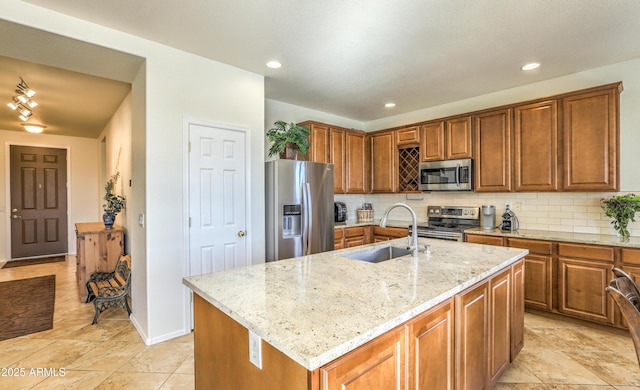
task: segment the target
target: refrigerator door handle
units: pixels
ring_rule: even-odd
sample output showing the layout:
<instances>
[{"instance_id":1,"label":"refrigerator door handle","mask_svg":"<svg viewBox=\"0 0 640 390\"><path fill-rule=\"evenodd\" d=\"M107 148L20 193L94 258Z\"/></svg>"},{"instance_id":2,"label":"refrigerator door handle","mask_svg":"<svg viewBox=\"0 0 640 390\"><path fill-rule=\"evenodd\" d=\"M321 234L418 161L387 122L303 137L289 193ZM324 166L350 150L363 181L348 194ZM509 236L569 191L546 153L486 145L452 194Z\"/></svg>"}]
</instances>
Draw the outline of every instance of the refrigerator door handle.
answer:
<instances>
[{"instance_id":1,"label":"refrigerator door handle","mask_svg":"<svg viewBox=\"0 0 640 390\"><path fill-rule=\"evenodd\" d=\"M308 208L307 183L302 183L302 211L303 215L302 222L302 255L304 256L308 254L308 239L309 233L308 229L309 227L309 223L308 219L309 217Z\"/></svg>"},{"instance_id":2,"label":"refrigerator door handle","mask_svg":"<svg viewBox=\"0 0 640 390\"><path fill-rule=\"evenodd\" d=\"M304 184L306 188L306 194L305 205L307 216L306 221L307 219L307 233L306 237L307 241L306 248L307 246L307 251L306 255L311 255L311 242L313 235L313 225L312 205L311 190L310 185L308 182Z\"/></svg>"}]
</instances>

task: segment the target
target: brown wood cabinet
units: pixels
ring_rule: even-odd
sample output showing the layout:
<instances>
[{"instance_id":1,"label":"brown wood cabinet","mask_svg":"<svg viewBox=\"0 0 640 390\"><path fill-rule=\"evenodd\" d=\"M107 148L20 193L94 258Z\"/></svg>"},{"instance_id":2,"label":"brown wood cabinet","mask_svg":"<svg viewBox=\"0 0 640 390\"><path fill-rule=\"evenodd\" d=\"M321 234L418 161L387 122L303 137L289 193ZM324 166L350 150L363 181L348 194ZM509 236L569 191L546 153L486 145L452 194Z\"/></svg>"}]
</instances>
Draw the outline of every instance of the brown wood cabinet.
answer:
<instances>
[{"instance_id":1,"label":"brown wood cabinet","mask_svg":"<svg viewBox=\"0 0 640 390\"><path fill-rule=\"evenodd\" d=\"M405 389L406 346L404 326L401 326L375 339L329 364L320 368L320 389L324 390L341 389Z\"/></svg>"},{"instance_id":2,"label":"brown wood cabinet","mask_svg":"<svg viewBox=\"0 0 640 390\"><path fill-rule=\"evenodd\" d=\"M376 225L374 225L372 230L373 238L373 242L380 242L387 241L393 239L399 238L408 237L408 228L388 227L384 228Z\"/></svg>"},{"instance_id":3,"label":"brown wood cabinet","mask_svg":"<svg viewBox=\"0 0 640 390\"><path fill-rule=\"evenodd\" d=\"M592 190L607 191L618 191L619 187L619 122L619 94L621 90L621 83L601 89L562 98L563 110L563 191L588 191Z\"/></svg>"},{"instance_id":4,"label":"brown wood cabinet","mask_svg":"<svg viewBox=\"0 0 640 390\"><path fill-rule=\"evenodd\" d=\"M524 300L527 306L549 311L552 311L553 283L553 250L551 241L522 239L518 238L506 238L507 246L519 248L528 249L530 253L524 258L525 274L525 283Z\"/></svg>"},{"instance_id":5,"label":"brown wood cabinet","mask_svg":"<svg viewBox=\"0 0 640 390\"><path fill-rule=\"evenodd\" d=\"M346 161L345 168L345 193L351 194L356 193L366 193L368 190L368 180L370 172L370 168L368 162L368 141L365 132L345 131L345 137L346 151L345 155Z\"/></svg>"},{"instance_id":6,"label":"brown wood cabinet","mask_svg":"<svg viewBox=\"0 0 640 390\"><path fill-rule=\"evenodd\" d=\"M465 234L465 242L481 244L489 245L502 246L503 244L503 238L498 236L481 235L475 234Z\"/></svg>"},{"instance_id":7,"label":"brown wood cabinet","mask_svg":"<svg viewBox=\"0 0 640 390\"><path fill-rule=\"evenodd\" d=\"M513 308L512 297L513 293L512 286L512 270L508 269L491 278L489 282L489 315L488 336L487 383L485 388L492 389L499 378L509 366L511 359L511 317Z\"/></svg>"},{"instance_id":8,"label":"brown wood cabinet","mask_svg":"<svg viewBox=\"0 0 640 390\"><path fill-rule=\"evenodd\" d=\"M437 161L445 159L445 131L444 120L423 124L420 129L421 134L420 137L420 157L421 161Z\"/></svg>"},{"instance_id":9,"label":"brown wood cabinet","mask_svg":"<svg viewBox=\"0 0 640 390\"><path fill-rule=\"evenodd\" d=\"M445 159L449 160L451 159L472 158L472 119L471 115L465 115L459 117L446 120L445 125Z\"/></svg>"},{"instance_id":10,"label":"brown wood cabinet","mask_svg":"<svg viewBox=\"0 0 640 390\"><path fill-rule=\"evenodd\" d=\"M385 131L374 133L369 135L370 140L371 164L371 172L370 176L371 188L371 193L392 193L396 191L397 186L396 182L397 172L396 158L397 149L394 131Z\"/></svg>"},{"instance_id":11,"label":"brown wood cabinet","mask_svg":"<svg viewBox=\"0 0 640 390\"><path fill-rule=\"evenodd\" d=\"M557 100L550 100L517 106L514 109L515 120L514 127L514 142L515 146L514 167L515 191L558 191L558 106Z\"/></svg>"},{"instance_id":12,"label":"brown wood cabinet","mask_svg":"<svg viewBox=\"0 0 640 390\"><path fill-rule=\"evenodd\" d=\"M558 247L558 311L566 315L582 318L601 323L614 324L613 303L611 298L607 296L605 289L612 277L612 271L614 260L614 247L560 243Z\"/></svg>"},{"instance_id":13,"label":"brown wood cabinet","mask_svg":"<svg viewBox=\"0 0 640 390\"><path fill-rule=\"evenodd\" d=\"M511 333L511 351L510 360L513 361L522 349L524 345L524 335L525 331L524 326L525 296L526 287L525 283L526 279L526 259L513 265L511 270L512 290Z\"/></svg>"},{"instance_id":14,"label":"brown wood cabinet","mask_svg":"<svg viewBox=\"0 0 640 390\"><path fill-rule=\"evenodd\" d=\"M85 302L88 296L86 285L87 282L93 272L110 272L114 270L118 259L124 252L124 234L122 226L114 225L112 229L105 229L103 222L96 222L92 223L76 223L76 277L80 294L80 301Z\"/></svg>"},{"instance_id":15,"label":"brown wood cabinet","mask_svg":"<svg viewBox=\"0 0 640 390\"><path fill-rule=\"evenodd\" d=\"M330 163L330 130L329 125L320 123L307 121L299 124L308 127L311 133L309 134L310 148L305 160L326 163Z\"/></svg>"},{"instance_id":16,"label":"brown wood cabinet","mask_svg":"<svg viewBox=\"0 0 640 390\"><path fill-rule=\"evenodd\" d=\"M454 315L454 303L452 298L411 320L407 325L408 349L408 378L407 388L411 390L431 389L454 390L454 364L455 360L454 337L455 328Z\"/></svg>"},{"instance_id":17,"label":"brown wood cabinet","mask_svg":"<svg viewBox=\"0 0 640 390\"><path fill-rule=\"evenodd\" d=\"M640 283L640 249L622 248L620 252L621 261L620 261L622 270L630 276L636 283ZM619 308L616 306L614 310L615 317L617 318L616 323L620 325L623 328L628 328L628 324L620 312ZM613 275L611 278L613 279Z\"/></svg>"},{"instance_id":18,"label":"brown wood cabinet","mask_svg":"<svg viewBox=\"0 0 640 390\"><path fill-rule=\"evenodd\" d=\"M511 135L512 129L511 123L512 109L502 109L482 113L475 115L474 128L475 148L474 152L475 160L475 192L508 192L512 190L511 169Z\"/></svg>"},{"instance_id":19,"label":"brown wood cabinet","mask_svg":"<svg viewBox=\"0 0 640 390\"><path fill-rule=\"evenodd\" d=\"M369 242L368 237L367 230L370 229L369 227L361 226L352 227L344 228L344 247L346 248L363 245Z\"/></svg>"},{"instance_id":20,"label":"brown wood cabinet","mask_svg":"<svg viewBox=\"0 0 640 390\"><path fill-rule=\"evenodd\" d=\"M398 147L410 145L411 146L418 146L420 141L420 126L411 126L404 128L395 130L396 140L396 144Z\"/></svg>"},{"instance_id":21,"label":"brown wood cabinet","mask_svg":"<svg viewBox=\"0 0 640 390\"><path fill-rule=\"evenodd\" d=\"M489 307L489 297L488 280L469 289L455 297L455 308L456 328L455 333L456 359L455 380L457 389L484 389L487 375Z\"/></svg>"},{"instance_id":22,"label":"brown wood cabinet","mask_svg":"<svg viewBox=\"0 0 640 390\"><path fill-rule=\"evenodd\" d=\"M329 162L334 164L334 194L341 194L346 192L346 146L345 133L342 129L330 128L329 133Z\"/></svg>"},{"instance_id":23,"label":"brown wood cabinet","mask_svg":"<svg viewBox=\"0 0 640 390\"><path fill-rule=\"evenodd\" d=\"M344 228L335 228L334 231L334 250L341 249L345 248L344 235Z\"/></svg>"}]
</instances>

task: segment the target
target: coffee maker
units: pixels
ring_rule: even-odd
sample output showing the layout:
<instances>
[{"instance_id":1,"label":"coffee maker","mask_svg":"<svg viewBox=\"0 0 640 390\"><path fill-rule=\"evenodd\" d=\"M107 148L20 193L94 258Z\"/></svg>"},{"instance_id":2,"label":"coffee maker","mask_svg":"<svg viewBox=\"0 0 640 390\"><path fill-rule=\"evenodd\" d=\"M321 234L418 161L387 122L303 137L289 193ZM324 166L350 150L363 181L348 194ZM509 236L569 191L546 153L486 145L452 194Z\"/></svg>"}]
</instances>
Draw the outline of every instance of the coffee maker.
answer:
<instances>
[{"instance_id":1,"label":"coffee maker","mask_svg":"<svg viewBox=\"0 0 640 390\"><path fill-rule=\"evenodd\" d=\"M501 230L506 231L517 231L519 227L519 223L518 219L513 211L511 211L509 205L507 205L504 214L502 215L502 219Z\"/></svg>"}]
</instances>

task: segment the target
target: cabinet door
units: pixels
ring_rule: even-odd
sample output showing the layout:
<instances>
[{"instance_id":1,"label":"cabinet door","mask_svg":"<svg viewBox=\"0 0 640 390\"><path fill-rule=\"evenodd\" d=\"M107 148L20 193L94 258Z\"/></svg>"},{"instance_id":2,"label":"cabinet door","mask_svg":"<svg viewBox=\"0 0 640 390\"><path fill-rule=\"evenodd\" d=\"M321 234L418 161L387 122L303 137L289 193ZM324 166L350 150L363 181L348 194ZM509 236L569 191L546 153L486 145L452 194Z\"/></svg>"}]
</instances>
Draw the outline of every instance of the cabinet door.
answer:
<instances>
[{"instance_id":1,"label":"cabinet door","mask_svg":"<svg viewBox=\"0 0 640 390\"><path fill-rule=\"evenodd\" d=\"M356 389L395 389L399 390L405 388L405 369L406 365L405 346L405 334L404 325L381 336L328 364L320 368L320 389L326 390L339 389L343 390Z\"/></svg>"},{"instance_id":2,"label":"cabinet door","mask_svg":"<svg viewBox=\"0 0 640 390\"><path fill-rule=\"evenodd\" d=\"M345 193L345 130L334 128L330 128L329 132L330 152L329 154L330 162L334 164L334 193L340 194Z\"/></svg>"},{"instance_id":3,"label":"cabinet door","mask_svg":"<svg viewBox=\"0 0 640 390\"><path fill-rule=\"evenodd\" d=\"M525 303L524 299L525 293L525 283L526 273L525 262L521 260L514 264L511 268L512 289L511 334L511 349L510 360L512 363L524 345L524 315Z\"/></svg>"},{"instance_id":4,"label":"cabinet door","mask_svg":"<svg viewBox=\"0 0 640 390\"><path fill-rule=\"evenodd\" d=\"M396 159L396 149L394 132L383 132L370 135L371 153L371 193L392 193L396 191L396 179L397 174Z\"/></svg>"},{"instance_id":5,"label":"cabinet door","mask_svg":"<svg viewBox=\"0 0 640 390\"><path fill-rule=\"evenodd\" d=\"M558 113L556 100L552 100L515 107L515 121L514 132L515 154L514 165L515 191L556 191L558 187Z\"/></svg>"},{"instance_id":6,"label":"cabinet door","mask_svg":"<svg viewBox=\"0 0 640 390\"><path fill-rule=\"evenodd\" d=\"M512 247L521 248L530 250L530 254L524 258L524 265L525 269L524 276L525 280L524 285L524 298L526 306L549 311L552 311L553 268L552 245L551 241L521 239L517 238L507 238L507 246Z\"/></svg>"},{"instance_id":7,"label":"cabinet door","mask_svg":"<svg viewBox=\"0 0 640 390\"><path fill-rule=\"evenodd\" d=\"M464 234L465 242L481 244L490 245L501 246L503 245L503 241L502 237L494 236L483 235L469 234Z\"/></svg>"},{"instance_id":8,"label":"cabinet door","mask_svg":"<svg viewBox=\"0 0 640 390\"><path fill-rule=\"evenodd\" d=\"M450 119L446 121L446 131L445 138L446 152L445 156L447 160L451 159L470 158L472 157L472 120L470 115L457 118Z\"/></svg>"},{"instance_id":9,"label":"cabinet door","mask_svg":"<svg viewBox=\"0 0 640 390\"><path fill-rule=\"evenodd\" d=\"M408 390L433 389L452 390L454 386L454 319L453 300L450 299L444 303L417 317L408 324L408 367L409 377Z\"/></svg>"},{"instance_id":10,"label":"cabinet door","mask_svg":"<svg viewBox=\"0 0 640 390\"><path fill-rule=\"evenodd\" d=\"M474 129L475 145L475 192L506 192L511 191L511 125L512 109L505 109L480 114L475 116L475 125Z\"/></svg>"},{"instance_id":11,"label":"cabinet door","mask_svg":"<svg viewBox=\"0 0 640 390\"><path fill-rule=\"evenodd\" d=\"M330 161L329 151L330 151L329 145L330 135L329 126L323 124L306 122L302 125L309 127L311 134L309 135L310 143L310 148L307 156L306 157L307 160L316 162L329 163Z\"/></svg>"},{"instance_id":12,"label":"cabinet door","mask_svg":"<svg viewBox=\"0 0 640 390\"><path fill-rule=\"evenodd\" d=\"M618 191L619 163L619 129L618 118L619 114L618 87L615 88L592 92L569 97L563 99L563 190L587 191L592 190L601 191L605 190Z\"/></svg>"},{"instance_id":13,"label":"cabinet door","mask_svg":"<svg viewBox=\"0 0 640 390\"><path fill-rule=\"evenodd\" d=\"M361 132L353 132L345 131L346 141L346 169L346 193L365 193L367 190L367 179L369 176L367 160L366 145L367 141L365 133Z\"/></svg>"},{"instance_id":14,"label":"cabinet door","mask_svg":"<svg viewBox=\"0 0 640 390\"><path fill-rule=\"evenodd\" d=\"M511 270L510 268L490 279L489 284L489 327L488 325L489 337L488 344L487 389L492 389L496 384L498 379L509 366L511 353L511 323L512 301Z\"/></svg>"},{"instance_id":15,"label":"cabinet door","mask_svg":"<svg viewBox=\"0 0 640 390\"><path fill-rule=\"evenodd\" d=\"M484 389L487 370L488 349L488 304L489 300L488 293L488 283L484 282L456 296L455 301L456 328L455 333L456 347L456 389Z\"/></svg>"},{"instance_id":16,"label":"cabinet door","mask_svg":"<svg viewBox=\"0 0 640 390\"><path fill-rule=\"evenodd\" d=\"M439 161L445 159L445 132L444 121L438 121L436 122L428 123L421 126L420 145L420 155L421 161Z\"/></svg>"},{"instance_id":17,"label":"cabinet door","mask_svg":"<svg viewBox=\"0 0 640 390\"><path fill-rule=\"evenodd\" d=\"M568 258L560 256L558 260L558 311L564 314L606 324L613 324L614 319L612 302L605 290L612 276L613 263Z\"/></svg>"},{"instance_id":18,"label":"cabinet door","mask_svg":"<svg viewBox=\"0 0 640 390\"><path fill-rule=\"evenodd\" d=\"M419 143L420 139L420 126L412 126L406 128L395 130L396 138L396 142L397 146L415 145L416 147Z\"/></svg>"}]
</instances>

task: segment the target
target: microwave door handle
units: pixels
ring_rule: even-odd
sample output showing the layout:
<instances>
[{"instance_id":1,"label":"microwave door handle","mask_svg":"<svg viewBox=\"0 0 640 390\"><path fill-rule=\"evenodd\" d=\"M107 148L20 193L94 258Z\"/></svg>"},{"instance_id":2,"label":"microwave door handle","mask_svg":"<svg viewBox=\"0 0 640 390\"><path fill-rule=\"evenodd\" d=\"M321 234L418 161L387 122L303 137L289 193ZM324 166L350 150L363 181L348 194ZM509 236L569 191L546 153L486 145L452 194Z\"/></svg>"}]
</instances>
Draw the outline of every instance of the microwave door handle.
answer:
<instances>
[{"instance_id":1,"label":"microwave door handle","mask_svg":"<svg viewBox=\"0 0 640 390\"><path fill-rule=\"evenodd\" d=\"M460 177L459 173L461 168L461 164L459 163L456 164L455 178L457 187L460 187Z\"/></svg>"}]
</instances>

